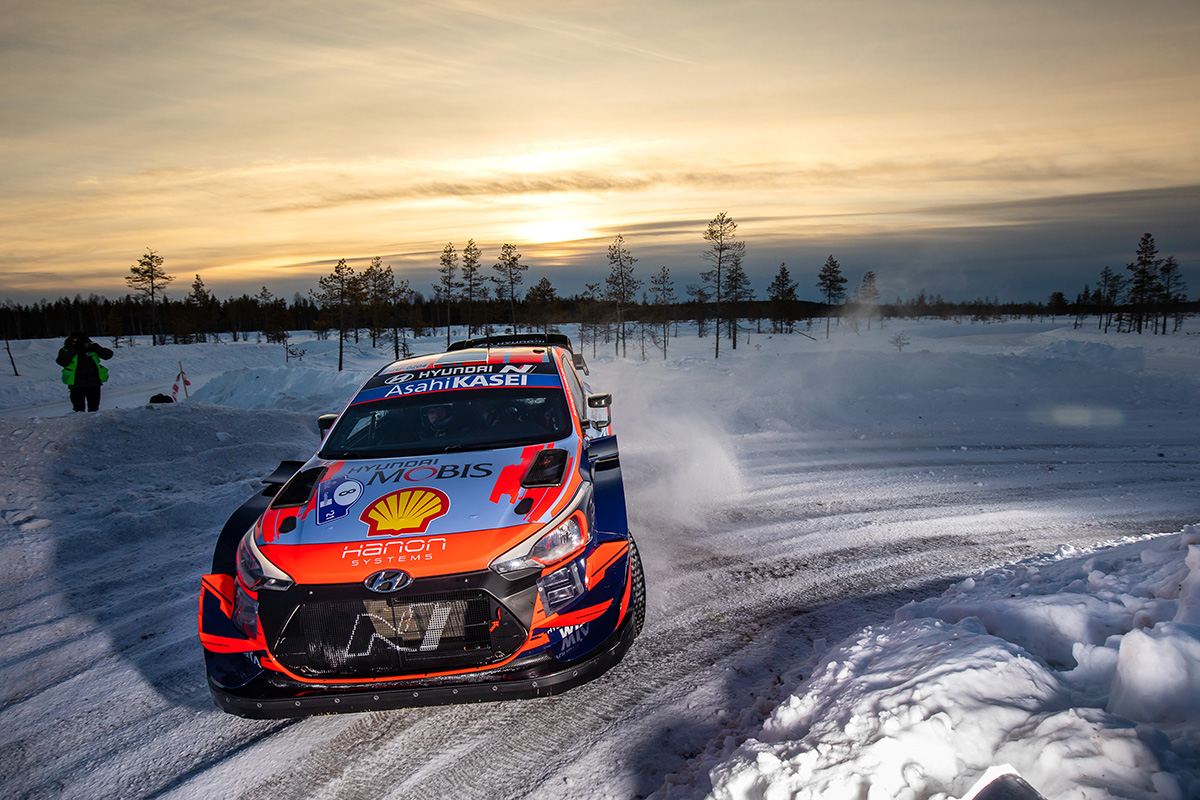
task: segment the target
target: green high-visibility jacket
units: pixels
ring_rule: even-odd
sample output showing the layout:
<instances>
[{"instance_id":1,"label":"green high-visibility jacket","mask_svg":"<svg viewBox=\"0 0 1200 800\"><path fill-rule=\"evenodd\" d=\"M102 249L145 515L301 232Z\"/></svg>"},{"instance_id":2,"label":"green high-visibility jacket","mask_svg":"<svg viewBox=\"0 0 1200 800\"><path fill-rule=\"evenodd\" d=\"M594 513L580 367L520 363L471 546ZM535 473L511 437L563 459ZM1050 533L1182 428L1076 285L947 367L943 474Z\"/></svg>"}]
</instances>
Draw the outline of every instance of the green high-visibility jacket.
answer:
<instances>
[{"instance_id":1,"label":"green high-visibility jacket","mask_svg":"<svg viewBox=\"0 0 1200 800\"><path fill-rule=\"evenodd\" d=\"M77 355L72 358L70 362L62 371L62 379L63 383L69 386L74 385L77 364L79 356ZM99 379L102 384L107 381L108 375L108 371L106 367L101 364L99 355L94 352L89 352L83 355L91 358L95 363L98 371Z\"/></svg>"}]
</instances>

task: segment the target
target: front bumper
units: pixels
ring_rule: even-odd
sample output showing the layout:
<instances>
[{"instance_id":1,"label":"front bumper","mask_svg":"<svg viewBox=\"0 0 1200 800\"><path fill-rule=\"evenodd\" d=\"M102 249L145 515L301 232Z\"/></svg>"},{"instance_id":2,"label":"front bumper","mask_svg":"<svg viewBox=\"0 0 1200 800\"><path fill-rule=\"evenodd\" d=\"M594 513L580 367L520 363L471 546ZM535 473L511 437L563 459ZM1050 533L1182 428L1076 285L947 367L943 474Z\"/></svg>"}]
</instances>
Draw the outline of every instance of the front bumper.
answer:
<instances>
[{"instance_id":1,"label":"front bumper","mask_svg":"<svg viewBox=\"0 0 1200 800\"><path fill-rule=\"evenodd\" d=\"M621 624L606 641L581 660L563 663L548 656L528 668L475 673L426 681L417 680L349 688L344 686L316 687L296 683L282 684L261 674L237 688L225 687L215 675L239 673L238 669L229 670L231 659L251 659L247 653L207 653L209 686L215 703L225 712L248 718L265 719L299 717L335 713L344 713L451 704L545 697L557 694L601 676L621 660L637 635L633 614L625 614Z\"/></svg>"}]
</instances>

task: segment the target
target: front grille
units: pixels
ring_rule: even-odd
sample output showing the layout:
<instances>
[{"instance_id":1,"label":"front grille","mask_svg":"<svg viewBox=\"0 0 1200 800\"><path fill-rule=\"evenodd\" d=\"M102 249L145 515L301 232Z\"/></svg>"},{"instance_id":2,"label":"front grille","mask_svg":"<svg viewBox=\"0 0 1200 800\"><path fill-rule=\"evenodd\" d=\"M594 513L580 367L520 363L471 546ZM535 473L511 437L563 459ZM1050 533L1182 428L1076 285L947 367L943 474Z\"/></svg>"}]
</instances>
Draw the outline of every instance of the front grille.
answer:
<instances>
[{"instance_id":1,"label":"front grille","mask_svg":"<svg viewBox=\"0 0 1200 800\"><path fill-rule=\"evenodd\" d=\"M309 601L294 609L278 638L272 655L287 668L304 676L347 679L393 676L486 666L503 660L516 651L526 639L526 630L513 614L486 591L466 590L411 596L356 600Z\"/></svg>"}]
</instances>

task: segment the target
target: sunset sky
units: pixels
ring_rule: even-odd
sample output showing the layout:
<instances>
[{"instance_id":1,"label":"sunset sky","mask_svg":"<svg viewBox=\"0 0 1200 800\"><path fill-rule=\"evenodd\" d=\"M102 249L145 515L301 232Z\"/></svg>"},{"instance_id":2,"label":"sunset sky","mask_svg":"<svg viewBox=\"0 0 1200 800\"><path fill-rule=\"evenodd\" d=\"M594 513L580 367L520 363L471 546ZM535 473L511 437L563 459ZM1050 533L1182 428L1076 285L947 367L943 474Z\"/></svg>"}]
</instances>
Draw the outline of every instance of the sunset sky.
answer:
<instances>
[{"instance_id":1,"label":"sunset sky","mask_svg":"<svg viewBox=\"0 0 1200 800\"><path fill-rule=\"evenodd\" d=\"M159 251L175 281L168 294L181 297L197 272L216 295L305 292L343 256L358 265L377 255L428 295L441 247L474 238L490 268L504 242L516 243L528 265L527 285L544 275L566 296L607 275L607 245L622 233L643 278L667 264L679 289L698 280L705 224L721 211L732 215L747 246L746 264L760 298L782 261L811 300L819 267L833 253L854 287L867 269L875 271L885 300L926 290L953 299L1043 300L1056 289L1072 297L1106 265L1123 269L1145 231L1180 262L1194 298L1200 286L1200 1L788 0L589 2L528 0L331 2L139 0L0 1L0 187L0 303L86 294L123 296L128 269L148 247Z\"/></svg>"}]
</instances>

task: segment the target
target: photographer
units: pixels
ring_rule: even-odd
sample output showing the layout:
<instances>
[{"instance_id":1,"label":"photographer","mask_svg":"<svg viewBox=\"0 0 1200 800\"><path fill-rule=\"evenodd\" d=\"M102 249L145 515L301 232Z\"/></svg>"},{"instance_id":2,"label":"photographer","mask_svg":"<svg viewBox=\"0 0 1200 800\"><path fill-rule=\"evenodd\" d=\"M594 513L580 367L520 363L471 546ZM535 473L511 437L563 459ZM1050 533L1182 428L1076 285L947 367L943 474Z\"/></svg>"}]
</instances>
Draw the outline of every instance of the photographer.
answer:
<instances>
[{"instance_id":1,"label":"photographer","mask_svg":"<svg viewBox=\"0 0 1200 800\"><path fill-rule=\"evenodd\" d=\"M113 357L113 351L91 341L89 337L80 332L74 332L67 338L56 359L56 363L63 367L62 380L69 387L70 397L74 411L79 412L84 411L86 402L86 411L93 412L98 411L102 384L108 379L108 369L100 364L101 359L107 360Z\"/></svg>"}]
</instances>

